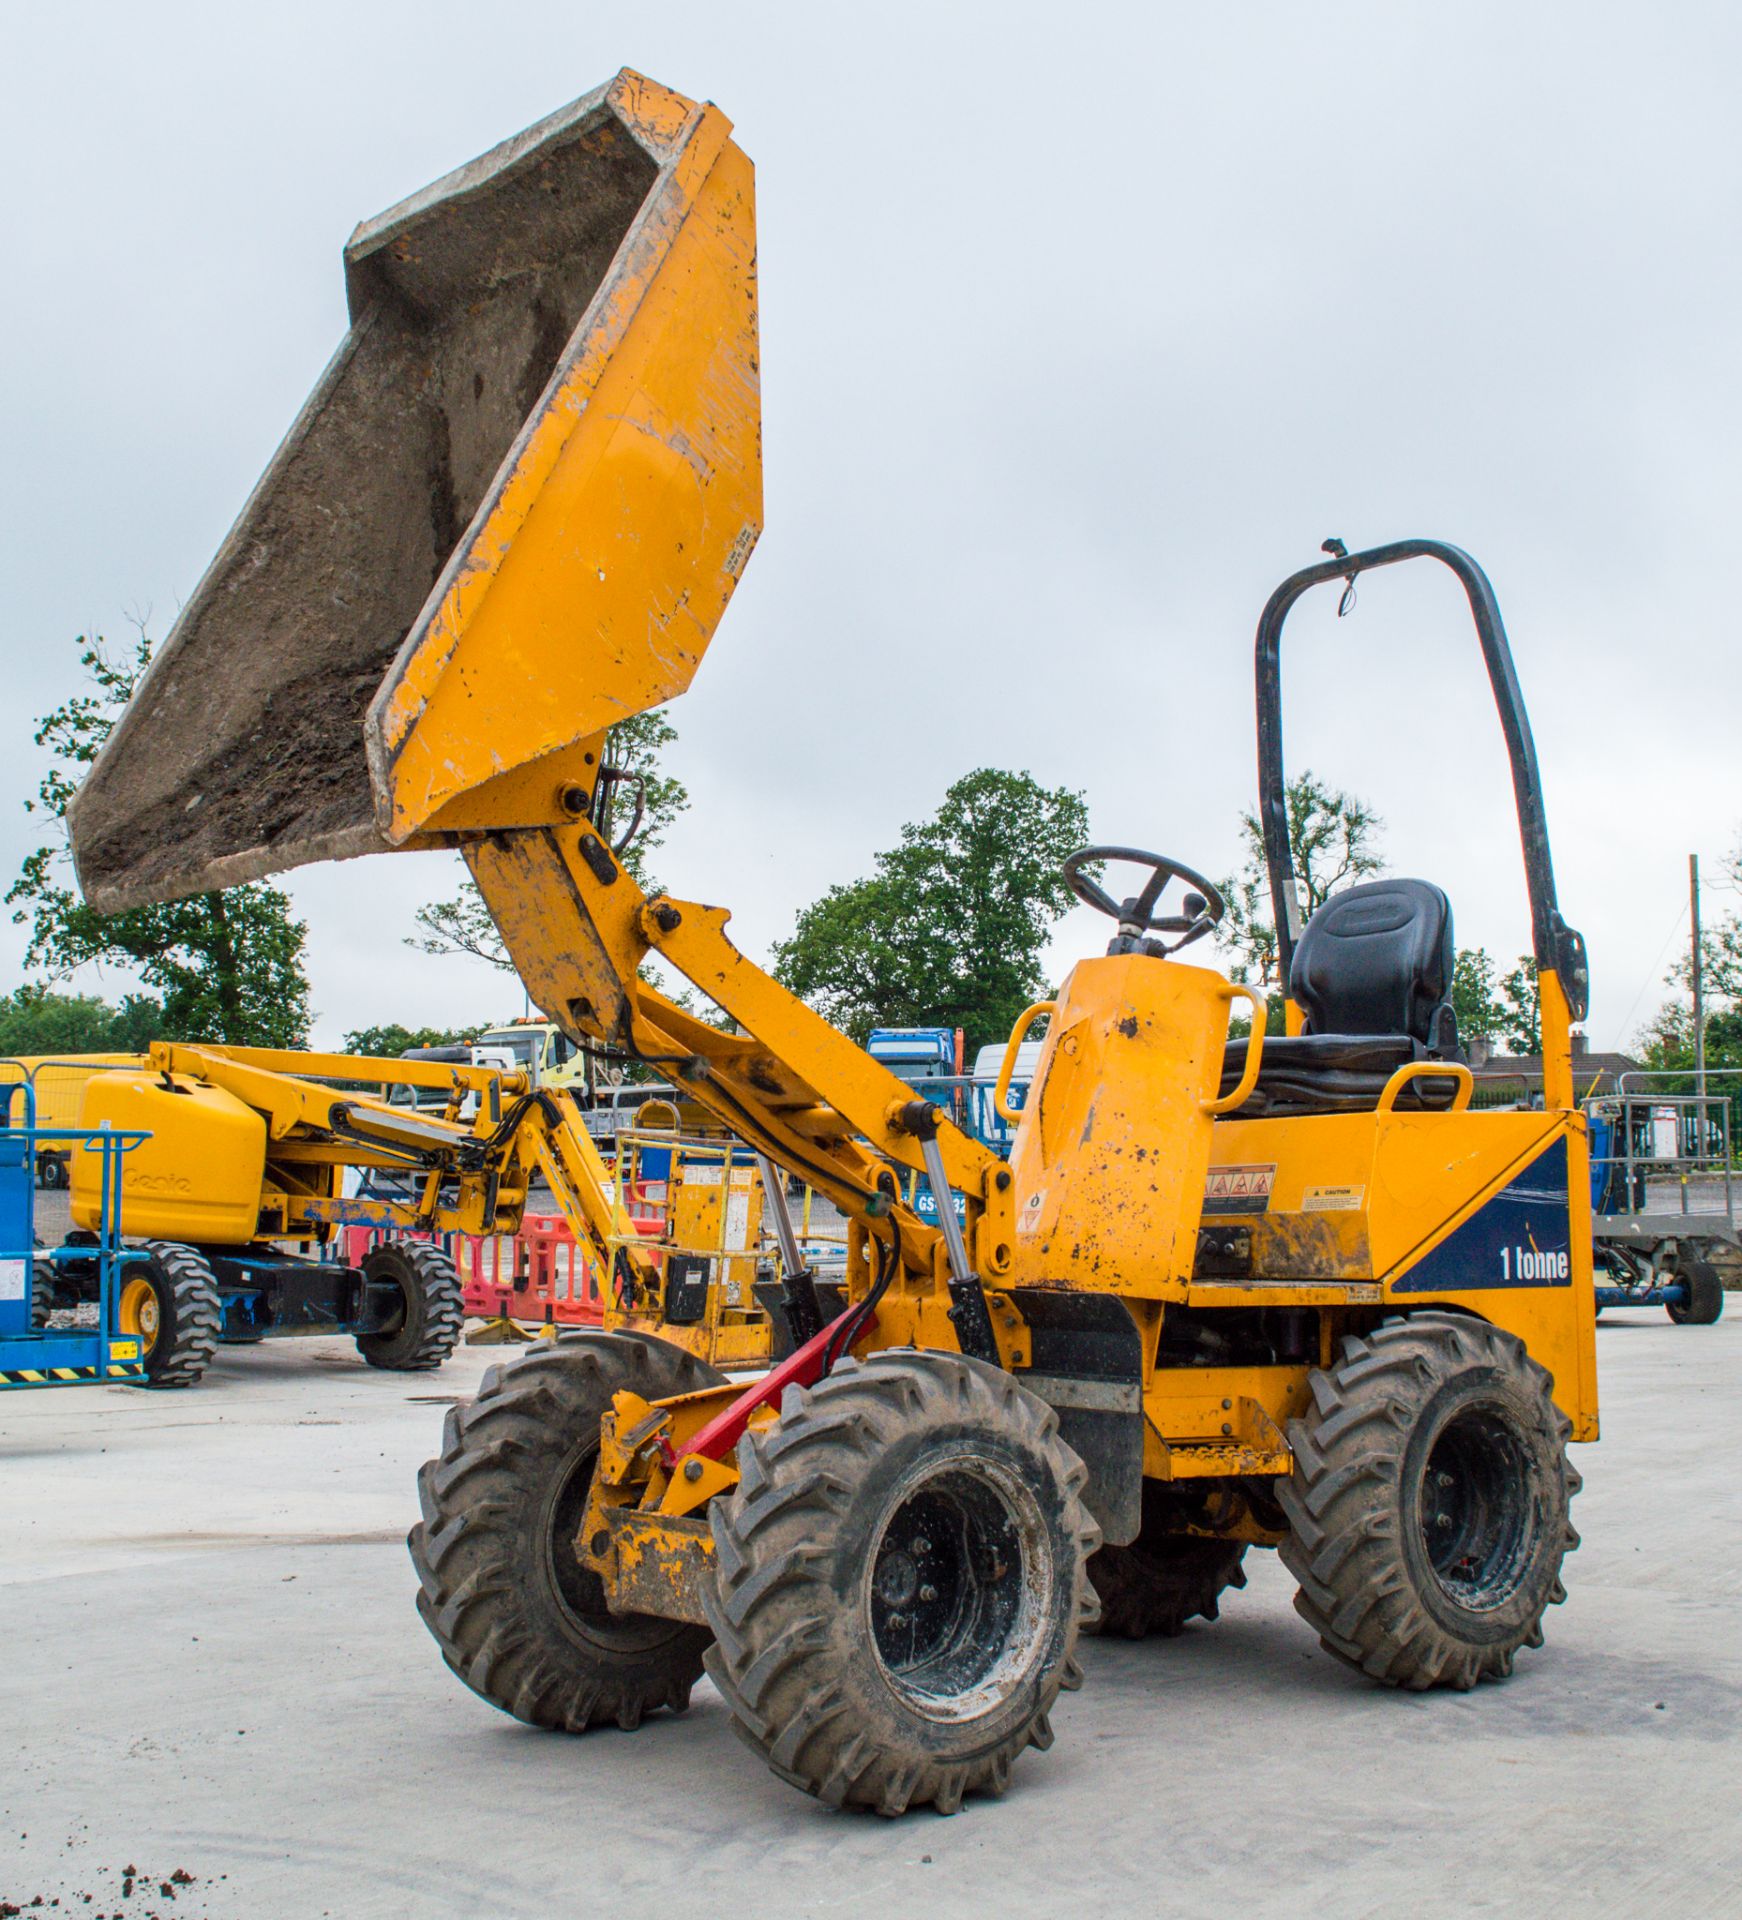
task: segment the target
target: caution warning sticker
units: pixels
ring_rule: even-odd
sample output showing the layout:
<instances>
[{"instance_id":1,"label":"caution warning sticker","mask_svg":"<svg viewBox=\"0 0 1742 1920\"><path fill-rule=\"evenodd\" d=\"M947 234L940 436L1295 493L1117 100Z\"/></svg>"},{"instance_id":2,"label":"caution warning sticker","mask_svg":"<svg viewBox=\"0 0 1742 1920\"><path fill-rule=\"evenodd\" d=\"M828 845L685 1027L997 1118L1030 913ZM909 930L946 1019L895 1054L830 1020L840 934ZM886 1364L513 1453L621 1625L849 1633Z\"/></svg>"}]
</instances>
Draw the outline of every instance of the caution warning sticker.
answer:
<instances>
[{"instance_id":1,"label":"caution warning sticker","mask_svg":"<svg viewBox=\"0 0 1742 1920\"><path fill-rule=\"evenodd\" d=\"M1240 1215L1263 1213L1268 1210L1276 1169L1273 1163L1264 1165L1224 1166L1211 1168L1207 1174L1203 1211L1205 1215L1229 1214Z\"/></svg>"},{"instance_id":2,"label":"caution warning sticker","mask_svg":"<svg viewBox=\"0 0 1742 1920\"><path fill-rule=\"evenodd\" d=\"M1365 1185L1326 1185L1305 1188L1300 1211L1360 1211L1365 1205Z\"/></svg>"}]
</instances>

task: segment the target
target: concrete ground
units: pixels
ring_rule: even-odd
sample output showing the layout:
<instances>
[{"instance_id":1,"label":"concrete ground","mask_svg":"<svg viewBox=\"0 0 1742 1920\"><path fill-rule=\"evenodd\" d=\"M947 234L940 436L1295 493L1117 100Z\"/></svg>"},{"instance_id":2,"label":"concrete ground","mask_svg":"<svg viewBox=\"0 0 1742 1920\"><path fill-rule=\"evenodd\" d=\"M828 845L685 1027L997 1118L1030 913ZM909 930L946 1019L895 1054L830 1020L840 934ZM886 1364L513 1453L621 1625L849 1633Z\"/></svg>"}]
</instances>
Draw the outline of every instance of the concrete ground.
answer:
<instances>
[{"instance_id":1,"label":"concrete ground","mask_svg":"<svg viewBox=\"0 0 1742 1920\"><path fill-rule=\"evenodd\" d=\"M1675 1329L1660 1312L1608 1315L1600 1328L1605 1441L1579 1451L1583 1547L1569 1564L1570 1599L1511 1683L1466 1695L1394 1696L1358 1681L1325 1656L1290 1608L1291 1584L1272 1555L1253 1555L1250 1588L1175 1642L1092 1644L1085 1690L1060 1702L1054 1750L1023 1758L1006 1799L893 1822L829 1812L782 1786L731 1737L721 1702L704 1682L688 1715L572 1739L521 1729L451 1679L414 1612L405 1535L416 1467L438 1444L445 1402L470 1390L495 1352L468 1348L433 1377L372 1374L342 1340L304 1340L223 1352L201 1388L163 1395L110 1386L0 1396L0 1725L0 1916L24 1909L217 1920L739 1915L1277 1915L1734 1915L1742 1910L1742 1500L1735 1463L1742 1297L1715 1329Z\"/></svg>"}]
</instances>

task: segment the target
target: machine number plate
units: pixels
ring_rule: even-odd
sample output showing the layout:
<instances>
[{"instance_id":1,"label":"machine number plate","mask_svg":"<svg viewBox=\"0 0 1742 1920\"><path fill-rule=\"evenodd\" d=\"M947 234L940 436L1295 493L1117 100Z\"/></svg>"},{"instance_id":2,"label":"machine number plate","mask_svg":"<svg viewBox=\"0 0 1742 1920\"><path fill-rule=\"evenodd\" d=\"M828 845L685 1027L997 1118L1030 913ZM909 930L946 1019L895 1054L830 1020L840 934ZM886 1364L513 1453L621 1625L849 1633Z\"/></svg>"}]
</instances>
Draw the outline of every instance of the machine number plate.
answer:
<instances>
[{"instance_id":1,"label":"machine number plate","mask_svg":"<svg viewBox=\"0 0 1742 1920\"><path fill-rule=\"evenodd\" d=\"M0 1300L21 1300L26 1297L26 1281L27 1263L22 1259L0 1259Z\"/></svg>"}]
</instances>

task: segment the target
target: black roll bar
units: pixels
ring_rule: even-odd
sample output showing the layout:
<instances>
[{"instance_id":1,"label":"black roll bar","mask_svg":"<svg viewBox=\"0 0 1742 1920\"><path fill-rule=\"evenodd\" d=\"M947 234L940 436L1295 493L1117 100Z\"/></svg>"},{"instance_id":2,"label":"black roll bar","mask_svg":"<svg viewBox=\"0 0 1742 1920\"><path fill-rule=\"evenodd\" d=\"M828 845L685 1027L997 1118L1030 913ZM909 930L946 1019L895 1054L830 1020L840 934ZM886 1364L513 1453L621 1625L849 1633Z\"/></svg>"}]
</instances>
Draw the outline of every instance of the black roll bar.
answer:
<instances>
[{"instance_id":1,"label":"black roll bar","mask_svg":"<svg viewBox=\"0 0 1742 1920\"><path fill-rule=\"evenodd\" d=\"M1453 572L1465 589L1486 663L1511 766L1531 911L1534 956L1539 970L1555 971L1576 1021L1588 1011L1588 965L1583 937L1565 922L1558 909L1539 770L1528 717L1494 591L1481 566L1463 550L1439 541L1412 538L1349 554L1327 545L1335 557L1291 575L1272 594L1261 616L1255 644L1260 816L1278 941L1280 976L1286 990L1300 926L1300 910L1288 830L1282 736L1280 658L1281 629L1292 606L1312 587L1338 580L1352 584L1360 573L1418 557L1438 560Z\"/></svg>"}]
</instances>

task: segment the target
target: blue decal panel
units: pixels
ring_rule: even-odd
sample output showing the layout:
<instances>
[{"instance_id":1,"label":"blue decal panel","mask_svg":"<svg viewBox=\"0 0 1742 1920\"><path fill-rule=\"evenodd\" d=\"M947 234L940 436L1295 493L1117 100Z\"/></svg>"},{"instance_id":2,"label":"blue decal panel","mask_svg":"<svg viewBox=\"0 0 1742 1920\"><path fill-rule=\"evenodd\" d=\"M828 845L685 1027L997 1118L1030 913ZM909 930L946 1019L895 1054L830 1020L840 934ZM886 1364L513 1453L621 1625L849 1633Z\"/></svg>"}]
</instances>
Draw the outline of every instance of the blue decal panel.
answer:
<instances>
[{"instance_id":1,"label":"blue decal panel","mask_svg":"<svg viewBox=\"0 0 1742 1920\"><path fill-rule=\"evenodd\" d=\"M1571 1285L1571 1221L1567 1180L1567 1146L1563 1135L1513 1178L1511 1182L1389 1288L1393 1294L1463 1292L1488 1289L1562 1287Z\"/></svg>"}]
</instances>

